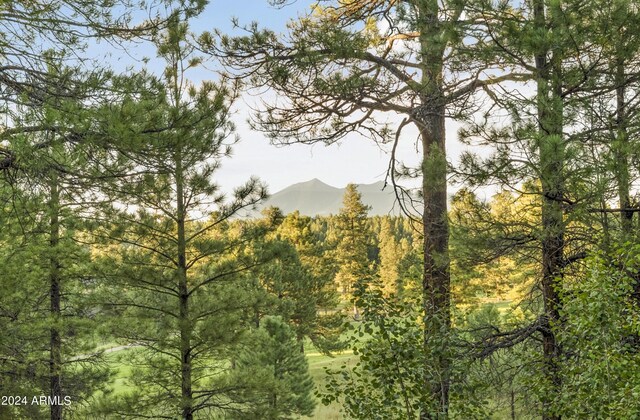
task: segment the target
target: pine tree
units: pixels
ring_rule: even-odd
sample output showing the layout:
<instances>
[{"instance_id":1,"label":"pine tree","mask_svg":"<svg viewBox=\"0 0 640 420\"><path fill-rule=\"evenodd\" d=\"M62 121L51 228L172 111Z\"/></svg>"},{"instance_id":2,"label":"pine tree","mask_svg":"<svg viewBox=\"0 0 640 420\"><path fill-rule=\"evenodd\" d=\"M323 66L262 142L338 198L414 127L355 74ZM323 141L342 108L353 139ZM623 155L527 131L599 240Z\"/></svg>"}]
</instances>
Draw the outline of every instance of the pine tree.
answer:
<instances>
[{"instance_id":1,"label":"pine tree","mask_svg":"<svg viewBox=\"0 0 640 420\"><path fill-rule=\"evenodd\" d=\"M318 232L313 231L313 221L310 217L302 216L296 211L286 216L275 232L278 238L285 240L294 246L302 268L302 276L293 279L298 291L295 304L296 310L294 323L297 336L302 349L304 337L308 337L317 349L323 352L329 352L341 347L339 337L342 330L343 318L339 311L335 311L338 304L338 296L334 281L335 273L335 265L329 255L326 241L321 238Z\"/></svg>"},{"instance_id":2,"label":"pine tree","mask_svg":"<svg viewBox=\"0 0 640 420\"><path fill-rule=\"evenodd\" d=\"M37 109L46 103L51 107L55 104L49 99L54 96L62 100L74 97L91 102L96 96L80 96L87 82L81 78L69 78L69 74L52 74L48 70L50 56L66 55L65 62L68 66L85 69L88 61L85 52L91 40L101 39L111 41L115 44L128 40L148 37L165 27L174 14L189 18L201 12L206 2L202 0L176 1L141 1L119 0L104 2L81 2L65 0L51 2L44 7L40 4L29 1L18 0L0 2L0 30L1 35L0 54L3 58L0 70L0 86L2 90L2 114L5 120L9 121L11 109L10 103ZM35 132L45 133L51 128L46 124L27 125L14 121L5 126L2 133L3 139ZM8 153L0 150L0 170L6 170L15 166L21 157L18 149ZM90 82L95 87L103 87L104 79L98 76ZM97 66L91 70L97 76L109 71L102 66ZM138 22L133 16L139 16L139 12L149 18ZM47 141L39 143L40 148L47 148ZM83 137L75 137L76 142ZM110 93L103 93L103 98Z\"/></svg>"},{"instance_id":3,"label":"pine tree","mask_svg":"<svg viewBox=\"0 0 640 420\"><path fill-rule=\"evenodd\" d=\"M15 131L6 146L14 155L19 154L20 159L13 162L14 171L8 179L13 190L11 211L7 213L10 223L22 227L13 232L22 244L13 250L22 254L23 261L17 265L21 270L36 272L38 277L22 283L7 279L13 293L19 295L28 289L35 299L16 320L19 324L12 346L23 346L25 339L32 341L32 346L25 346L26 351L17 361L14 372L31 371L26 383L37 383L39 390L31 395L48 395L54 402L49 405L49 418L62 419L64 412L68 413L80 407L79 402L90 397L107 375L99 353L95 349L95 329L99 315L89 316L93 309L86 297L92 293L94 284L86 281L94 276L89 250L85 244L86 236L81 230L96 205L94 180L97 170L91 157L99 148L95 143L70 141L87 121L96 118L96 114L79 99L90 90L89 84L83 86L84 91L70 89L65 83L46 94L42 93L39 107L16 105L12 116L20 128L37 126L36 130ZM55 80L80 80L84 75L63 65L63 58L50 53L46 57L48 65L47 80L42 81L43 85ZM65 409L65 401L70 398L79 403ZM39 365L47 365L46 375ZM10 270L11 274L20 276L19 271ZM47 354L47 360L42 360L44 350ZM31 336L22 334L31 329ZM35 411L45 408L31 407Z\"/></svg>"},{"instance_id":4,"label":"pine tree","mask_svg":"<svg viewBox=\"0 0 640 420\"><path fill-rule=\"evenodd\" d=\"M379 256L380 260L379 273L380 279L383 289L387 295L392 295L399 299L401 298L403 289L402 279L400 278L399 267L399 263L402 258L402 251L400 243L397 241L394 226L390 217L383 217L381 223L379 237Z\"/></svg>"},{"instance_id":5,"label":"pine tree","mask_svg":"<svg viewBox=\"0 0 640 420\"><path fill-rule=\"evenodd\" d=\"M362 203L360 194L354 184L349 184L346 188L343 199L343 206L336 217L335 232L337 243L335 251L335 259L339 267L335 279L344 299L353 302L354 317L358 319L360 315L355 300L354 293L357 287L366 286L371 280L372 276L368 254L368 247L370 240L370 235L367 224L367 215L370 208Z\"/></svg>"},{"instance_id":6,"label":"pine tree","mask_svg":"<svg viewBox=\"0 0 640 420\"><path fill-rule=\"evenodd\" d=\"M267 420L286 419L292 419L312 414L315 406L315 402L312 394L313 386L313 381L309 373L305 354L300 352L295 334L281 318L271 316L263 318L260 329L253 332L248 342L248 346L242 351L236 362L236 374L243 377L248 375L259 378L260 384L258 390L253 390L245 397L251 401L251 408L241 414L237 418L258 418Z\"/></svg>"},{"instance_id":7,"label":"pine tree","mask_svg":"<svg viewBox=\"0 0 640 420\"><path fill-rule=\"evenodd\" d=\"M577 262L585 258L589 251L599 246L601 235L607 238L606 217L595 217L610 198L611 184L603 175L602 156L595 147L585 147L599 130L588 120L593 116L582 111L585 102L592 103L594 97L623 89L630 79L618 77L618 83L603 84L598 81L602 74L612 75L612 64L607 31L621 29L611 24L609 4L594 2L585 7L585 3L572 1L550 2L541 0L519 5L497 4L494 9L487 9L488 23L492 31L492 40L505 61L505 66L518 69L535 83L535 92L522 88L511 91L486 89L495 106L510 115L512 125L505 127L496 121L495 107L477 118L483 122L462 134L472 142L479 140L494 147L495 154L481 164L465 155L462 160L463 172L472 185L496 183L507 189L525 192L536 199L528 201L528 214L536 215L537 221L526 220L516 227L516 235L504 228L503 238L511 241L511 250L524 253L539 265L538 290L542 293L534 300L541 313L529 329L530 335L539 334L542 344L542 356L538 361L542 375L536 391L541 401L543 419L559 419L562 415L556 403L562 399L561 365L564 357L556 336L566 327L562 312L564 288L583 275ZM505 347L524 330L516 329L513 336L503 335ZM622 159L618 180L627 178L625 166L626 157ZM505 20L500 18L508 10L513 19ZM626 193L620 190L620 202L626 202Z\"/></svg>"},{"instance_id":8,"label":"pine tree","mask_svg":"<svg viewBox=\"0 0 640 420\"><path fill-rule=\"evenodd\" d=\"M157 39L158 55L168 63L161 80L148 76L147 89L111 106L113 112L126 122L127 137L114 139L112 146L123 168L130 172L114 180L106 190L115 204L104 213L113 223L99 233L108 240L104 262L104 307L120 317L112 331L123 343L141 346L132 356L131 361L137 364L132 379L137 385L135 392L118 399L107 410L135 415L180 417L189 420L197 413L212 416L216 410L232 409L223 385L233 344L238 341L248 321L244 312L254 304L257 292L249 271L270 258L268 250L256 243L265 234L265 225L245 222L230 223L229 218L243 208L252 206L265 196L265 190L255 178L235 190L233 200L226 204L212 178L222 158L230 153L229 106L235 97L233 88L223 83L204 82L198 88L186 78L186 72L202 62L187 41L188 25L177 18Z\"/></svg>"}]
</instances>

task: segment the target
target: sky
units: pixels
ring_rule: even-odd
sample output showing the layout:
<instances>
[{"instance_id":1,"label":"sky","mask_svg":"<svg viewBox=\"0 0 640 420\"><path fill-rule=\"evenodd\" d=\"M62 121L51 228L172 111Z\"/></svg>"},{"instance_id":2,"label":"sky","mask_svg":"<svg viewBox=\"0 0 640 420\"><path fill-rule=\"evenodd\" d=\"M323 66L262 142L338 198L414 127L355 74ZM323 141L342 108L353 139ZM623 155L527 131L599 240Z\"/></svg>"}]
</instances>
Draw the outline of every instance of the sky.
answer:
<instances>
[{"instance_id":1,"label":"sky","mask_svg":"<svg viewBox=\"0 0 640 420\"><path fill-rule=\"evenodd\" d=\"M326 146L322 144L308 145L272 146L262 133L251 130L246 122L248 109L247 103L251 103L254 98L245 98L240 100L234 117L240 141L234 148L233 158L223 162L218 178L224 189L240 184L251 175L255 175L268 184L270 192L274 193L292 184L316 178L334 187L343 187L350 183L368 184L383 180L388 164L388 154L368 139L357 135L350 136L338 145ZM191 25L194 30L205 30L215 27L227 32L231 30L230 22L232 17L237 17L241 25L256 21L262 26L278 31L284 31L286 22L309 10L312 1L299 0L289 5L279 9L269 6L267 0L241 0L237 1L213 0L202 15Z\"/></svg>"},{"instance_id":2,"label":"sky","mask_svg":"<svg viewBox=\"0 0 640 420\"><path fill-rule=\"evenodd\" d=\"M389 161L389 153L369 139L356 134L350 135L340 143L328 146L322 144L308 145L272 146L262 133L252 130L247 123L249 109L248 105L257 99L245 95L235 105L233 118L240 141L234 147L232 157L222 161L222 166L215 176L217 182L225 192L230 192L233 188L242 184L251 176L256 176L268 185L270 193L275 193L290 185L316 178L330 185L341 188L350 183L369 184L384 180ZM232 18L237 18L241 25L257 21L260 26L283 32L288 21L309 11L312 0L292 0L288 6L277 8L270 6L267 0L211 0L205 11L191 23L191 30L196 33L216 28L228 33L233 33ZM417 135L408 131L401 140L400 156L410 163L418 163ZM122 52L114 53L110 59L116 67L124 68L131 63L131 57L155 56L153 48L147 45L132 50L129 57L122 56ZM463 148L456 138L457 126L449 121L447 128L447 147L449 155L454 162ZM196 83L203 79L216 77L213 72L200 70L190 77ZM162 70L158 65L157 72Z\"/></svg>"}]
</instances>

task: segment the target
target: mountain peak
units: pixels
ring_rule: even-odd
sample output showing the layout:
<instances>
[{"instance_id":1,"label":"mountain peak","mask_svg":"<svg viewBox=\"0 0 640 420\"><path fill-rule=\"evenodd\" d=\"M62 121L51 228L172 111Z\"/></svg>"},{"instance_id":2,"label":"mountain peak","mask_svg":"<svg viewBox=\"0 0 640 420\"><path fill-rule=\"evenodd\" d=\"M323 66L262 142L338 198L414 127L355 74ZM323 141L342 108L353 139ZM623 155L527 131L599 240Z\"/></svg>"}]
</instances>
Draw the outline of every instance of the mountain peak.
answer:
<instances>
[{"instance_id":1,"label":"mountain peak","mask_svg":"<svg viewBox=\"0 0 640 420\"><path fill-rule=\"evenodd\" d=\"M386 185L386 189L385 186L385 181L379 181L369 184L358 184L357 186L359 191L369 191L382 192L384 187L384 192L387 192L392 191L392 185L390 184Z\"/></svg>"},{"instance_id":2,"label":"mountain peak","mask_svg":"<svg viewBox=\"0 0 640 420\"><path fill-rule=\"evenodd\" d=\"M315 178L308 181L293 184L273 194L261 207L273 206L278 207L286 214L297 210L302 214L311 216L337 214L341 206L345 188L337 188L329 185ZM362 201L372 207L369 215L382 215L392 213L396 213L398 209L394 208L395 196L393 189L388 186L383 191L384 181L380 181L370 184L355 184L362 195Z\"/></svg>"},{"instance_id":3,"label":"mountain peak","mask_svg":"<svg viewBox=\"0 0 640 420\"><path fill-rule=\"evenodd\" d=\"M334 187L325 183L317 178L314 178L310 180L294 184L287 187L276 194L286 191L291 190L308 189L319 190L317 189L324 190L339 190L339 188Z\"/></svg>"},{"instance_id":4,"label":"mountain peak","mask_svg":"<svg viewBox=\"0 0 640 420\"><path fill-rule=\"evenodd\" d=\"M317 185L330 186L317 178L316 178L311 179L311 180L299 183L300 184Z\"/></svg>"}]
</instances>

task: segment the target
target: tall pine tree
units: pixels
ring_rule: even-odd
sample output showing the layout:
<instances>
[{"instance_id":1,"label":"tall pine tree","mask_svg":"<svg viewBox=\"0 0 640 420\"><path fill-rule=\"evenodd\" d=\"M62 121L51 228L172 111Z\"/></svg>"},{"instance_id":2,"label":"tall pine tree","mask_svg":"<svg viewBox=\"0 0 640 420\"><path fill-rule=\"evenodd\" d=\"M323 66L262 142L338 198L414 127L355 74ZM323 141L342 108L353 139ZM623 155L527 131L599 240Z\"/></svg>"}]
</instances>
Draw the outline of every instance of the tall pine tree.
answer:
<instances>
[{"instance_id":1,"label":"tall pine tree","mask_svg":"<svg viewBox=\"0 0 640 420\"><path fill-rule=\"evenodd\" d=\"M337 243L335 251L335 260L339 266L335 277L335 281L339 288L344 299L353 302L353 317L359 320L360 314L355 299L354 292L359 287L365 286L372 281L371 265L368 256L368 249L371 237L368 227L367 217L370 207L362 204L361 195L354 184L349 184L346 188L343 199L343 205L336 217L335 232Z\"/></svg>"},{"instance_id":2,"label":"tall pine tree","mask_svg":"<svg viewBox=\"0 0 640 420\"><path fill-rule=\"evenodd\" d=\"M106 215L113 223L101 234L111 242L104 270L104 305L121 317L112 332L125 344L140 346L131 357L137 366L132 379L137 385L135 392L122 396L107 411L132 415L193 419L197 412L210 417L218 410L230 409L225 372L229 369L230 347L241 336L246 321L245 310L255 301L249 270L267 259L259 246L253 247L253 241L265 234L263 225L227 222L240 209L251 206L264 197L266 191L255 178L235 190L233 199L226 204L212 178L222 159L230 153L229 107L235 96L232 86L221 83L205 82L197 87L186 78L187 71L202 62L187 41L188 25L177 18L157 39L158 56L167 63L162 79L148 78L147 89L111 107L124 123L127 137L116 140L112 147L128 173L114 180L106 190L115 203Z\"/></svg>"}]
</instances>

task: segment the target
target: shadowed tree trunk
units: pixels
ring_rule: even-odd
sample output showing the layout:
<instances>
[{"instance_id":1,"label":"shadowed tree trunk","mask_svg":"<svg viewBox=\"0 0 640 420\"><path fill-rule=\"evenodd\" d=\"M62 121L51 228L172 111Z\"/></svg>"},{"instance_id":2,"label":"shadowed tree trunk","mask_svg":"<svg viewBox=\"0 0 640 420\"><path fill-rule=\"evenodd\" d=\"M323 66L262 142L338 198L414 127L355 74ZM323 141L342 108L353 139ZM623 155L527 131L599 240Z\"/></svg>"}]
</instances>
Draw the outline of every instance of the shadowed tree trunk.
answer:
<instances>
[{"instance_id":1,"label":"shadowed tree trunk","mask_svg":"<svg viewBox=\"0 0 640 420\"><path fill-rule=\"evenodd\" d=\"M428 374L425 379L437 408L435 414L422 410L421 419L439 418L447 415L449 403L450 360L448 338L450 327L450 278L448 244L449 236L447 206L447 174L445 120L445 99L443 91L443 71L444 49L438 2L431 0L417 2L421 29L420 44L423 92L420 96L422 103L414 118L420 130L422 146L422 191L424 199L424 208L422 216L424 244L423 255L424 264L423 281L423 305L425 314L424 339L425 353L429 356L425 358L425 373L435 369L436 375Z\"/></svg>"},{"instance_id":2,"label":"shadowed tree trunk","mask_svg":"<svg viewBox=\"0 0 640 420\"><path fill-rule=\"evenodd\" d=\"M62 369L62 346L60 329L61 313L61 287L60 264L58 256L58 251L60 232L60 224L59 219L60 201L58 179L55 170L51 172L49 186L50 237L49 241L51 254L50 261L49 283L50 289L50 351L49 363L50 393L52 400L50 407L50 416L51 420L61 420L63 408L62 403L62 387L61 383Z\"/></svg>"},{"instance_id":3,"label":"shadowed tree trunk","mask_svg":"<svg viewBox=\"0 0 640 420\"><path fill-rule=\"evenodd\" d=\"M559 372L559 361L561 350L556 337L556 329L560 327L560 289L562 285L564 250L565 243L564 239L565 227L563 218L564 182L563 172L565 149L563 134L563 106L561 78L562 74L561 59L558 52L554 51L549 59L549 51L546 45L535 55L537 92L537 111L539 124L538 139L540 178L542 193L542 285L544 312L544 324L542 330L544 363L547 380L551 387L548 398L553 400L560 391L561 383ZM544 0L536 0L534 4L534 24L542 31L547 31L547 21ZM543 420L557 420L561 418L550 406L548 401L543 401ZM557 10L548 10L549 14L560 13L559 5Z\"/></svg>"}]
</instances>

